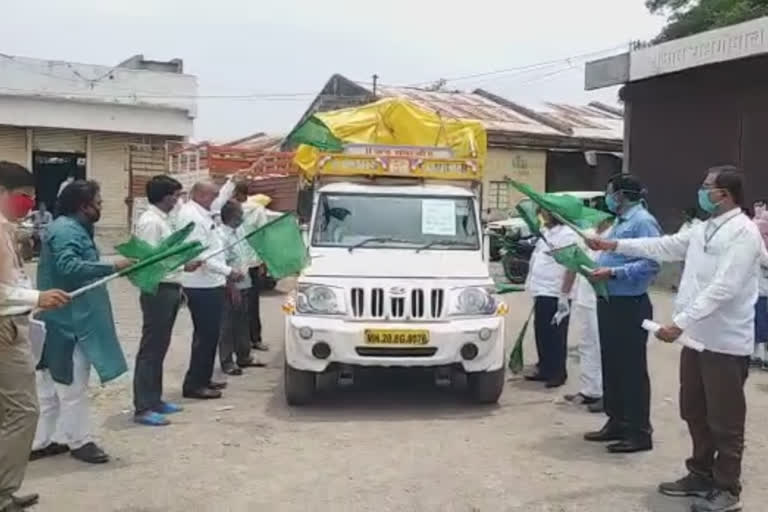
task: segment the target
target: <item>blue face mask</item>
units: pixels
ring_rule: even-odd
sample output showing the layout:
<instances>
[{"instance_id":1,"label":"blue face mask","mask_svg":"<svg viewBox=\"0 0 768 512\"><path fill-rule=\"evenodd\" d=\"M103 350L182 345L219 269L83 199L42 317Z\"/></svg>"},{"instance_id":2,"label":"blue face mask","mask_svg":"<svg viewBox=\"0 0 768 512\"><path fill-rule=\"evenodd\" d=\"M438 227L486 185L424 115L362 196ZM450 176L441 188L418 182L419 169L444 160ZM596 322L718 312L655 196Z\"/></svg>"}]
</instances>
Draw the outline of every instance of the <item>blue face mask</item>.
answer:
<instances>
[{"instance_id":1,"label":"blue face mask","mask_svg":"<svg viewBox=\"0 0 768 512\"><path fill-rule=\"evenodd\" d=\"M616 200L612 194L609 194L605 196L605 203L608 210L614 213L617 213L618 208L618 204Z\"/></svg>"},{"instance_id":2,"label":"blue face mask","mask_svg":"<svg viewBox=\"0 0 768 512\"><path fill-rule=\"evenodd\" d=\"M710 214L714 212L718 207L718 203L713 202L710 197L711 189L701 188L698 191L698 203L702 210Z\"/></svg>"}]
</instances>

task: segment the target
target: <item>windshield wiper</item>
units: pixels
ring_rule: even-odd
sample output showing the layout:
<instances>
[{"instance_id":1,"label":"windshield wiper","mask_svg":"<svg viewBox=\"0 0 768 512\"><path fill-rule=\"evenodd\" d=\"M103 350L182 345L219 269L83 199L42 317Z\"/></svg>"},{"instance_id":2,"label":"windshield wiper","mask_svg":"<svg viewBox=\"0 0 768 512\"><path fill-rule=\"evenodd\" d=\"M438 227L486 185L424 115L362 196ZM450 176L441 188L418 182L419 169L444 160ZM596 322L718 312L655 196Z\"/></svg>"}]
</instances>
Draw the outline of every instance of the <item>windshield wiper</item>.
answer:
<instances>
[{"instance_id":1,"label":"windshield wiper","mask_svg":"<svg viewBox=\"0 0 768 512\"><path fill-rule=\"evenodd\" d=\"M372 237L363 240L349 247L348 250L351 253L354 249L363 247L369 243L384 243L388 242L401 243L414 244L416 242L389 237Z\"/></svg>"},{"instance_id":2,"label":"windshield wiper","mask_svg":"<svg viewBox=\"0 0 768 512\"><path fill-rule=\"evenodd\" d=\"M471 242L460 241L452 240L434 240L416 249L416 253L429 249L434 246L439 245L449 246L454 247L469 247L474 248L476 244Z\"/></svg>"}]
</instances>

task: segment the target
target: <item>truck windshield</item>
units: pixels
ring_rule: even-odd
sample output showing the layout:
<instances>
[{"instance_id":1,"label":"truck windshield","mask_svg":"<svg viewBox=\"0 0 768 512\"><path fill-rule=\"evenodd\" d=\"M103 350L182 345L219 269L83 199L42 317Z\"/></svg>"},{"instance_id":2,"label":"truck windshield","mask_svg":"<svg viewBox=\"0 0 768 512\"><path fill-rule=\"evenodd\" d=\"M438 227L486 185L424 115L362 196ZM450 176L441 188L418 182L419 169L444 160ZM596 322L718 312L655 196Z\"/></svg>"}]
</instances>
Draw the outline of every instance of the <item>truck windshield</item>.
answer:
<instances>
[{"instance_id":1,"label":"truck windshield","mask_svg":"<svg viewBox=\"0 0 768 512\"><path fill-rule=\"evenodd\" d=\"M467 197L405 196L358 194L337 194L325 193L320 196L313 231L313 245L321 247L368 248L412 248L416 250L478 250L480 246L476 217L472 198Z\"/></svg>"}]
</instances>

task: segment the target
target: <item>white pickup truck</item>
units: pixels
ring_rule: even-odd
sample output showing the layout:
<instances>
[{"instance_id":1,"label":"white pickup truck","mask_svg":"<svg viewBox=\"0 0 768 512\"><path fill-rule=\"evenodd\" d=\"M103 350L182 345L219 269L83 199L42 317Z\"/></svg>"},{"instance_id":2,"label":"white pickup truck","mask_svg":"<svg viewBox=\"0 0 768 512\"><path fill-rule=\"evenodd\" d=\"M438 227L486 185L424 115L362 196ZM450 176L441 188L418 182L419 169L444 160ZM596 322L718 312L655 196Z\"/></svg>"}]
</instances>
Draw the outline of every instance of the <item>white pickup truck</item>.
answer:
<instances>
[{"instance_id":1,"label":"white pickup truck","mask_svg":"<svg viewBox=\"0 0 768 512\"><path fill-rule=\"evenodd\" d=\"M312 216L308 236L311 263L298 279L296 294L285 321L285 387L288 404L303 405L313 400L318 374L335 370L352 376L357 367L435 368L437 375L455 372L466 372L470 395L479 403L496 403L504 387L505 305L495 293L488 265L487 244L480 227L478 196L479 185L475 179L459 180L423 179L440 173L412 172L410 177L352 176L347 160L335 168L344 169L344 177L320 175L316 180ZM365 157L356 157L359 166L364 167ZM447 169L436 164L433 169Z\"/></svg>"}]
</instances>

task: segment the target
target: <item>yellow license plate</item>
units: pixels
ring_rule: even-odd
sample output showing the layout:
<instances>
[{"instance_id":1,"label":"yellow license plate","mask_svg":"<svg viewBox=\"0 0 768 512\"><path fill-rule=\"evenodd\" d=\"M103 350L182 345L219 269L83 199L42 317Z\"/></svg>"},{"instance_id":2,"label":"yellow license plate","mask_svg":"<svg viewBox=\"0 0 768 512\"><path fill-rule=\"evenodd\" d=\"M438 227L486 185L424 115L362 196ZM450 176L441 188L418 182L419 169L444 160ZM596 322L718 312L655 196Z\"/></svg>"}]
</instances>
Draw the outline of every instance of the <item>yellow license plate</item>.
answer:
<instances>
[{"instance_id":1,"label":"yellow license plate","mask_svg":"<svg viewBox=\"0 0 768 512\"><path fill-rule=\"evenodd\" d=\"M429 343L429 331L425 330L365 330L365 343L371 345L425 345Z\"/></svg>"}]
</instances>

